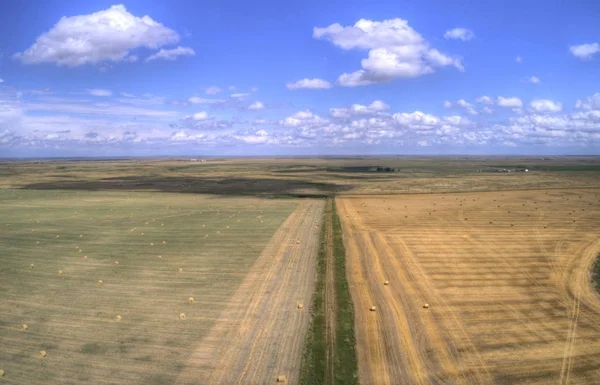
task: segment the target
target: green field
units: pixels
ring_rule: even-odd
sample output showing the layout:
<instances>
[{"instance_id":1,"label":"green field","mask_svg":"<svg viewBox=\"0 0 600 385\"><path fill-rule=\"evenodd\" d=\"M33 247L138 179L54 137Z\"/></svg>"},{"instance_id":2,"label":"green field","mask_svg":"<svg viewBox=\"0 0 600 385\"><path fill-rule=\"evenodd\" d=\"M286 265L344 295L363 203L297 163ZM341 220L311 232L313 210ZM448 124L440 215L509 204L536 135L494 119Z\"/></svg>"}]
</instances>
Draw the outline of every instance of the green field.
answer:
<instances>
[{"instance_id":1,"label":"green field","mask_svg":"<svg viewBox=\"0 0 600 385\"><path fill-rule=\"evenodd\" d=\"M207 333L274 232L297 205L297 201L253 198L227 198L204 195L146 192L43 191L3 189L0 194L0 366L7 373L2 383L23 384L46 383L77 384L161 384L172 383L200 339ZM38 357L41 350L48 352L45 358ZM185 321L177 320L180 313L185 313ZM194 304L188 304L188 297L194 297Z\"/></svg>"}]
</instances>

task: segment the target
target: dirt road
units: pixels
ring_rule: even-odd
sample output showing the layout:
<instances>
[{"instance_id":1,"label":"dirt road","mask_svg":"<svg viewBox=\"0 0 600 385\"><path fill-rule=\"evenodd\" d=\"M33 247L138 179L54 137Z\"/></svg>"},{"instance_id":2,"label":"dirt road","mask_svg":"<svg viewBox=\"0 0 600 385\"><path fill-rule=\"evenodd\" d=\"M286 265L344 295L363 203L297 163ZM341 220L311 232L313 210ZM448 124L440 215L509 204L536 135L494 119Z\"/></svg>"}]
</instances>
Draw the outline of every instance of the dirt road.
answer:
<instances>
[{"instance_id":1,"label":"dirt road","mask_svg":"<svg viewBox=\"0 0 600 385\"><path fill-rule=\"evenodd\" d=\"M348 275L355 307L355 321L360 384L596 384L600 374L600 301L590 286L589 268L600 251L600 190L557 190L485 193L443 194L337 198L337 204L344 231Z\"/></svg>"},{"instance_id":2,"label":"dirt road","mask_svg":"<svg viewBox=\"0 0 600 385\"><path fill-rule=\"evenodd\" d=\"M200 343L188 362L186 369L179 378L177 384L274 384L278 375L285 375L289 384L297 383L304 341L309 319L308 309L314 288L316 258L320 228L315 229L315 221L320 223L324 201L301 201L298 207L278 230L253 267L208 336ZM304 309L298 309L298 304L303 304Z\"/></svg>"}]
</instances>

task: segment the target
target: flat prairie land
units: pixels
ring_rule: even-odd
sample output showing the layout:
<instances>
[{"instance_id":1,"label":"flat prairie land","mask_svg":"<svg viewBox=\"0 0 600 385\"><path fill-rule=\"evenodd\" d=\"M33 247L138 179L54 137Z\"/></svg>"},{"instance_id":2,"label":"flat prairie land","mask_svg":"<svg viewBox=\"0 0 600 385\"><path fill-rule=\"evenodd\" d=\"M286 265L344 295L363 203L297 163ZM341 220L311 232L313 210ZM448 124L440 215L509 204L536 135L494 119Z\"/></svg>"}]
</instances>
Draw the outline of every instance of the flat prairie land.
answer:
<instances>
[{"instance_id":1,"label":"flat prairie land","mask_svg":"<svg viewBox=\"0 0 600 385\"><path fill-rule=\"evenodd\" d=\"M308 322L308 310L297 310L297 303L309 304L313 289L315 254L322 201L289 199L281 200L247 197L224 197L179 193L35 190L2 189L0 193L0 366L6 373L1 382L8 384L126 384L227 383L234 377L245 383L264 383L265 378L282 374L294 379L299 369L302 344ZM210 351L210 360L201 354ZM205 377L210 371L215 377Z\"/></svg>"},{"instance_id":2,"label":"flat prairie land","mask_svg":"<svg viewBox=\"0 0 600 385\"><path fill-rule=\"evenodd\" d=\"M600 189L566 189L467 193L343 197L337 199L347 256L347 273L355 309L355 324L360 383L365 384L597 384L600 377L600 299L593 289L590 278L590 268L600 251Z\"/></svg>"}]
</instances>

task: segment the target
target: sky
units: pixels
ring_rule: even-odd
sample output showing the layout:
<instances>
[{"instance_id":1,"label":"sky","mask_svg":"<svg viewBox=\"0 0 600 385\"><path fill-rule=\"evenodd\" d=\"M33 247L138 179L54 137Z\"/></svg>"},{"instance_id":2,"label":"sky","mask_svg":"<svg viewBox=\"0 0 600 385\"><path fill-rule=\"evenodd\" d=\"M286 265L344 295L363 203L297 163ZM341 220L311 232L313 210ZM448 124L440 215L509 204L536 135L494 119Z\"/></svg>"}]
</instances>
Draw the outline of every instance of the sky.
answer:
<instances>
[{"instance_id":1,"label":"sky","mask_svg":"<svg viewBox=\"0 0 600 385\"><path fill-rule=\"evenodd\" d=\"M111 156L449 155L454 154L495 155L507 154L572 155L600 155L600 2L595 0L532 0L474 1L470 0L384 1L232 1L106 1L4 0L0 2L0 157Z\"/></svg>"}]
</instances>

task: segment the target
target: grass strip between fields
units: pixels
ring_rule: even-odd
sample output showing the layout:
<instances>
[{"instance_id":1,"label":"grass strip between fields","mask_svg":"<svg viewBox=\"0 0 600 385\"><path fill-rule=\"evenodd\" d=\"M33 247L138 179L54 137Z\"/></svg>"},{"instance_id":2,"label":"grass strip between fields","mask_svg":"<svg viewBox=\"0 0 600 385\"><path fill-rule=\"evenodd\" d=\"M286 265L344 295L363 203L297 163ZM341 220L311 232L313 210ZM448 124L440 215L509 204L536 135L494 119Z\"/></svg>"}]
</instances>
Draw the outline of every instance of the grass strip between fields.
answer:
<instances>
[{"instance_id":1,"label":"grass strip between fields","mask_svg":"<svg viewBox=\"0 0 600 385\"><path fill-rule=\"evenodd\" d=\"M358 384L358 371L355 347L354 320L354 309L346 277L345 264L345 251L343 243L341 224L336 210L334 198L330 198L326 205L321 233L317 264L317 272L315 292L311 306L311 322L306 339L300 374L300 385L318 385L331 384L332 380L327 374L333 365L333 383L340 384ZM335 329L336 339L334 357L334 363L327 359L332 355L328 351L329 347L326 335L327 317L325 306L325 281L327 273L327 229L333 229L333 244L328 246L333 248L335 275L335 296L336 304ZM333 221L330 227L327 221Z\"/></svg>"},{"instance_id":2,"label":"grass strip between fields","mask_svg":"<svg viewBox=\"0 0 600 385\"><path fill-rule=\"evenodd\" d=\"M592 267L592 283L597 293L600 295L600 254L599 254L596 259Z\"/></svg>"}]
</instances>

